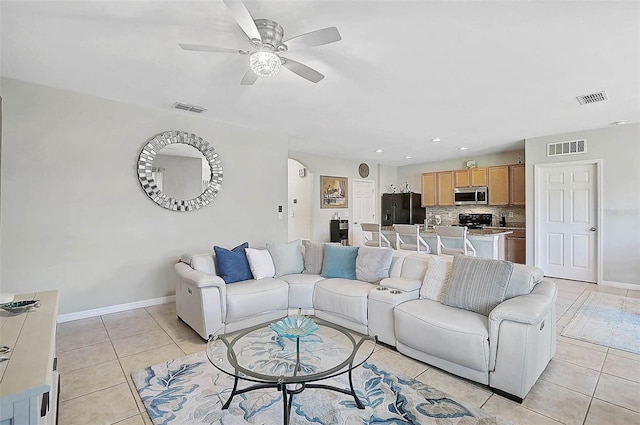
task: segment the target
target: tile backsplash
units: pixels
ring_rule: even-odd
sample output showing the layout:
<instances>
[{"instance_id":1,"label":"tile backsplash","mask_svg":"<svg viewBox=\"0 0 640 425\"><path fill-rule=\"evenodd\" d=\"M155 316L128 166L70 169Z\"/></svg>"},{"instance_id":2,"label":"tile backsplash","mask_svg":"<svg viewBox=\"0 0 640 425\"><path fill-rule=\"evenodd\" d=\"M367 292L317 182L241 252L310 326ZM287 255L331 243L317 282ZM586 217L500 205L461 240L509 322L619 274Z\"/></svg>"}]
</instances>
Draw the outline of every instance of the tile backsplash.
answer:
<instances>
[{"instance_id":1,"label":"tile backsplash","mask_svg":"<svg viewBox=\"0 0 640 425\"><path fill-rule=\"evenodd\" d=\"M492 214L492 225L499 226L500 218L500 213L504 214L507 226L520 227L525 227L525 207L506 207L478 206L473 207L456 206L452 207L426 207L426 215L429 220L430 225L435 223L433 219L435 215L440 215L443 225L458 224L458 215L461 213L477 213Z\"/></svg>"}]
</instances>

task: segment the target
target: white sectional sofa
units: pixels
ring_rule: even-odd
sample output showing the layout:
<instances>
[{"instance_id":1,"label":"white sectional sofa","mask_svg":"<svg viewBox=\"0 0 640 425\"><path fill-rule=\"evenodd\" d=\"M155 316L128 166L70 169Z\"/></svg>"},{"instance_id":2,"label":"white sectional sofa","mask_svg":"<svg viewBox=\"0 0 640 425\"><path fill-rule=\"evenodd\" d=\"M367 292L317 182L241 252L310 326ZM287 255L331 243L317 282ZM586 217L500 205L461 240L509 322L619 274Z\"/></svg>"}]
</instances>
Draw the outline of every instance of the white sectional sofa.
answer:
<instances>
[{"instance_id":1,"label":"white sectional sofa","mask_svg":"<svg viewBox=\"0 0 640 425\"><path fill-rule=\"evenodd\" d=\"M473 299L458 277L464 276L466 259L393 251L388 277L376 283L340 278L325 278L320 274L296 273L257 280L253 279L227 284L216 274L216 261L214 253L185 254L175 266L179 278L176 289L177 315L203 338L279 319L299 308L322 319L362 332L369 328L382 342L396 347L399 352L462 377L487 385L497 392L517 401L522 401L555 353L556 344L555 313L556 287L552 281L544 279L541 269L481 258L490 267L514 267L501 287L504 300L495 305L481 306L487 314L478 313ZM453 292L454 286L463 296L453 302L442 297ZM455 302L471 302L472 306L455 306ZM489 281L485 289L492 291L496 285Z\"/></svg>"}]
</instances>

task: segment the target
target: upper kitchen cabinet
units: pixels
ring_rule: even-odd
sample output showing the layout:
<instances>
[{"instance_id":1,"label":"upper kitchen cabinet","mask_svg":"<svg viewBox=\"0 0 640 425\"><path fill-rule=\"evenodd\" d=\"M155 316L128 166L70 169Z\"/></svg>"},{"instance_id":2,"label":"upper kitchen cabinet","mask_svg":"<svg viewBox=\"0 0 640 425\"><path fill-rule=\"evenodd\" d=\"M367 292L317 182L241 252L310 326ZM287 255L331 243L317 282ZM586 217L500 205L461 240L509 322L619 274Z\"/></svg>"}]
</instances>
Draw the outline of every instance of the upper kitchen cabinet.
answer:
<instances>
[{"instance_id":1,"label":"upper kitchen cabinet","mask_svg":"<svg viewBox=\"0 0 640 425\"><path fill-rule=\"evenodd\" d=\"M422 206L426 207L429 206L437 206L437 178L436 173L422 173Z\"/></svg>"},{"instance_id":2,"label":"upper kitchen cabinet","mask_svg":"<svg viewBox=\"0 0 640 425\"><path fill-rule=\"evenodd\" d=\"M509 180L510 204L516 206L524 206L526 202L525 189L526 191L525 178L525 164L517 164L509 166L509 173L510 177Z\"/></svg>"},{"instance_id":3,"label":"upper kitchen cabinet","mask_svg":"<svg viewBox=\"0 0 640 425\"><path fill-rule=\"evenodd\" d=\"M456 188L463 187L471 187L487 186L487 168L483 167L481 168L473 168L461 170L457 170L454 172L455 186Z\"/></svg>"},{"instance_id":4,"label":"upper kitchen cabinet","mask_svg":"<svg viewBox=\"0 0 640 425\"><path fill-rule=\"evenodd\" d=\"M488 191L489 205L498 206L504 206L509 205L509 196L510 192L509 187L509 165L505 165L501 166L488 167Z\"/></svg>"},{"instance_id":5,"label":"upper kitchen cabinet","mask_svg":"<svg viewBox=\"0 0 640 425\"><path fill-rule=\"evenodd\" d=\"M443 172L437 172L437 201L439 206L454 206L454 199L453 195L454 189L454 171L447 171Z\"/></svg>"}]
</instances>

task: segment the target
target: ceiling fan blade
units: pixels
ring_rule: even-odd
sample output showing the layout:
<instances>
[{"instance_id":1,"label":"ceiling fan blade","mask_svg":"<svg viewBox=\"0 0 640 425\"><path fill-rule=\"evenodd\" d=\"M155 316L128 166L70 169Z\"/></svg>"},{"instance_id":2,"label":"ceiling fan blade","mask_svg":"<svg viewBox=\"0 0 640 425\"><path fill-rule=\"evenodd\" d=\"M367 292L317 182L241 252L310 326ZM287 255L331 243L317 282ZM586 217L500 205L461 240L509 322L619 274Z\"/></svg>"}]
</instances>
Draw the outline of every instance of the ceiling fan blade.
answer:
<instances>
[{"instance_id":1,"label":"ceiling fan blade","mask_svg":"<svg viewBox=\"0 0 640 425\"><path fill-rule=\"evenodd\" d=\"M339 41L342 39L336 27L329 27L326 28L303 34L297 36L283 42L288 48L288 50L304 48L314 47Z\"/></svg>"},{"instance_id":2,"label":"ceiling fan blade","mask_svg":"<svg viewBox=\"0 0 640 425\"><path fill-rule=\"evenodd\" d=\"M324 77L324 75L307 66L300 63L287 58L282 57L284 60L282 64L285 67L296 74L314 83L321 81Z\"/></svg>"},{"instance_id":3,"label":"ceiling fan blade","mask_svg":"<svg viewBox=\"0 0 640 425\"><path fill-rule=\"evenodd\" d=\"M240 0L223 0L223 1L238 24L248 37L251 40L262 40L261 36L256 26L253 18L250 14L245 5Z\"/></svg>"},{"instance_id":4,"label":"ceiling fan blade","mask_svg":"<svg viewBox=\"0 0 640 425\"><path fill-rule=\"evenodd\" d=\"M250 68L249 68L242 79L240 83L242 85L252 85L257 81L258 77L258 75Z\"/></svg>"},{"instance_id":5,"label":"ceiling fan blade","mask_svg":"<svg viewBox=\"0 0 640 425\"><path fill-rule=\"evenodd\" d=\"M212 46L191 44L185 44L179 43L180 47L185 50L198 51L212 52L229 53L233 53L246 54L249 52L245 50L228 48Z\"/></svg>"}]
</instances>

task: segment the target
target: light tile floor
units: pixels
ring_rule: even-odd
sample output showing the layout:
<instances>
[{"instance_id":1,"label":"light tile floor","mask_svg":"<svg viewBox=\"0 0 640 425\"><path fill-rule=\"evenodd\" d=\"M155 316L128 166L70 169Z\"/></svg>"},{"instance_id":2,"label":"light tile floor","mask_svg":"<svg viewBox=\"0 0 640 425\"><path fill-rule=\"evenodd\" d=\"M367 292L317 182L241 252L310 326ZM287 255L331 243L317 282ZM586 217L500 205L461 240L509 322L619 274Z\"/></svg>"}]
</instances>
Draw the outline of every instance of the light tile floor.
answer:
<instances>
[{"instance_id":1,"label":"light tile floor","mask_svg":"<svg viewBox=\"0 0 640 425\"><path fill-rule=\"evenodd\" d=\"M602 287L582 282L554 279L558 284L557 318L558 330L557 353L521 405L492 393L487 387L473 383L404 356L382 345L374 354L371 360L389 371L415 378L447 393L453 397L473 404L516 425L580 424L640 424L640 355L564 337L560 333L592 291L601 291L640 299L640 291ZM205 342L175 316L175 303L152 307L59 324L57 335L58 366L61 377L59 425L111 424L130 425L152 424L131 381L130 372L205 349Z\"/></svg>"}]
</instances>

